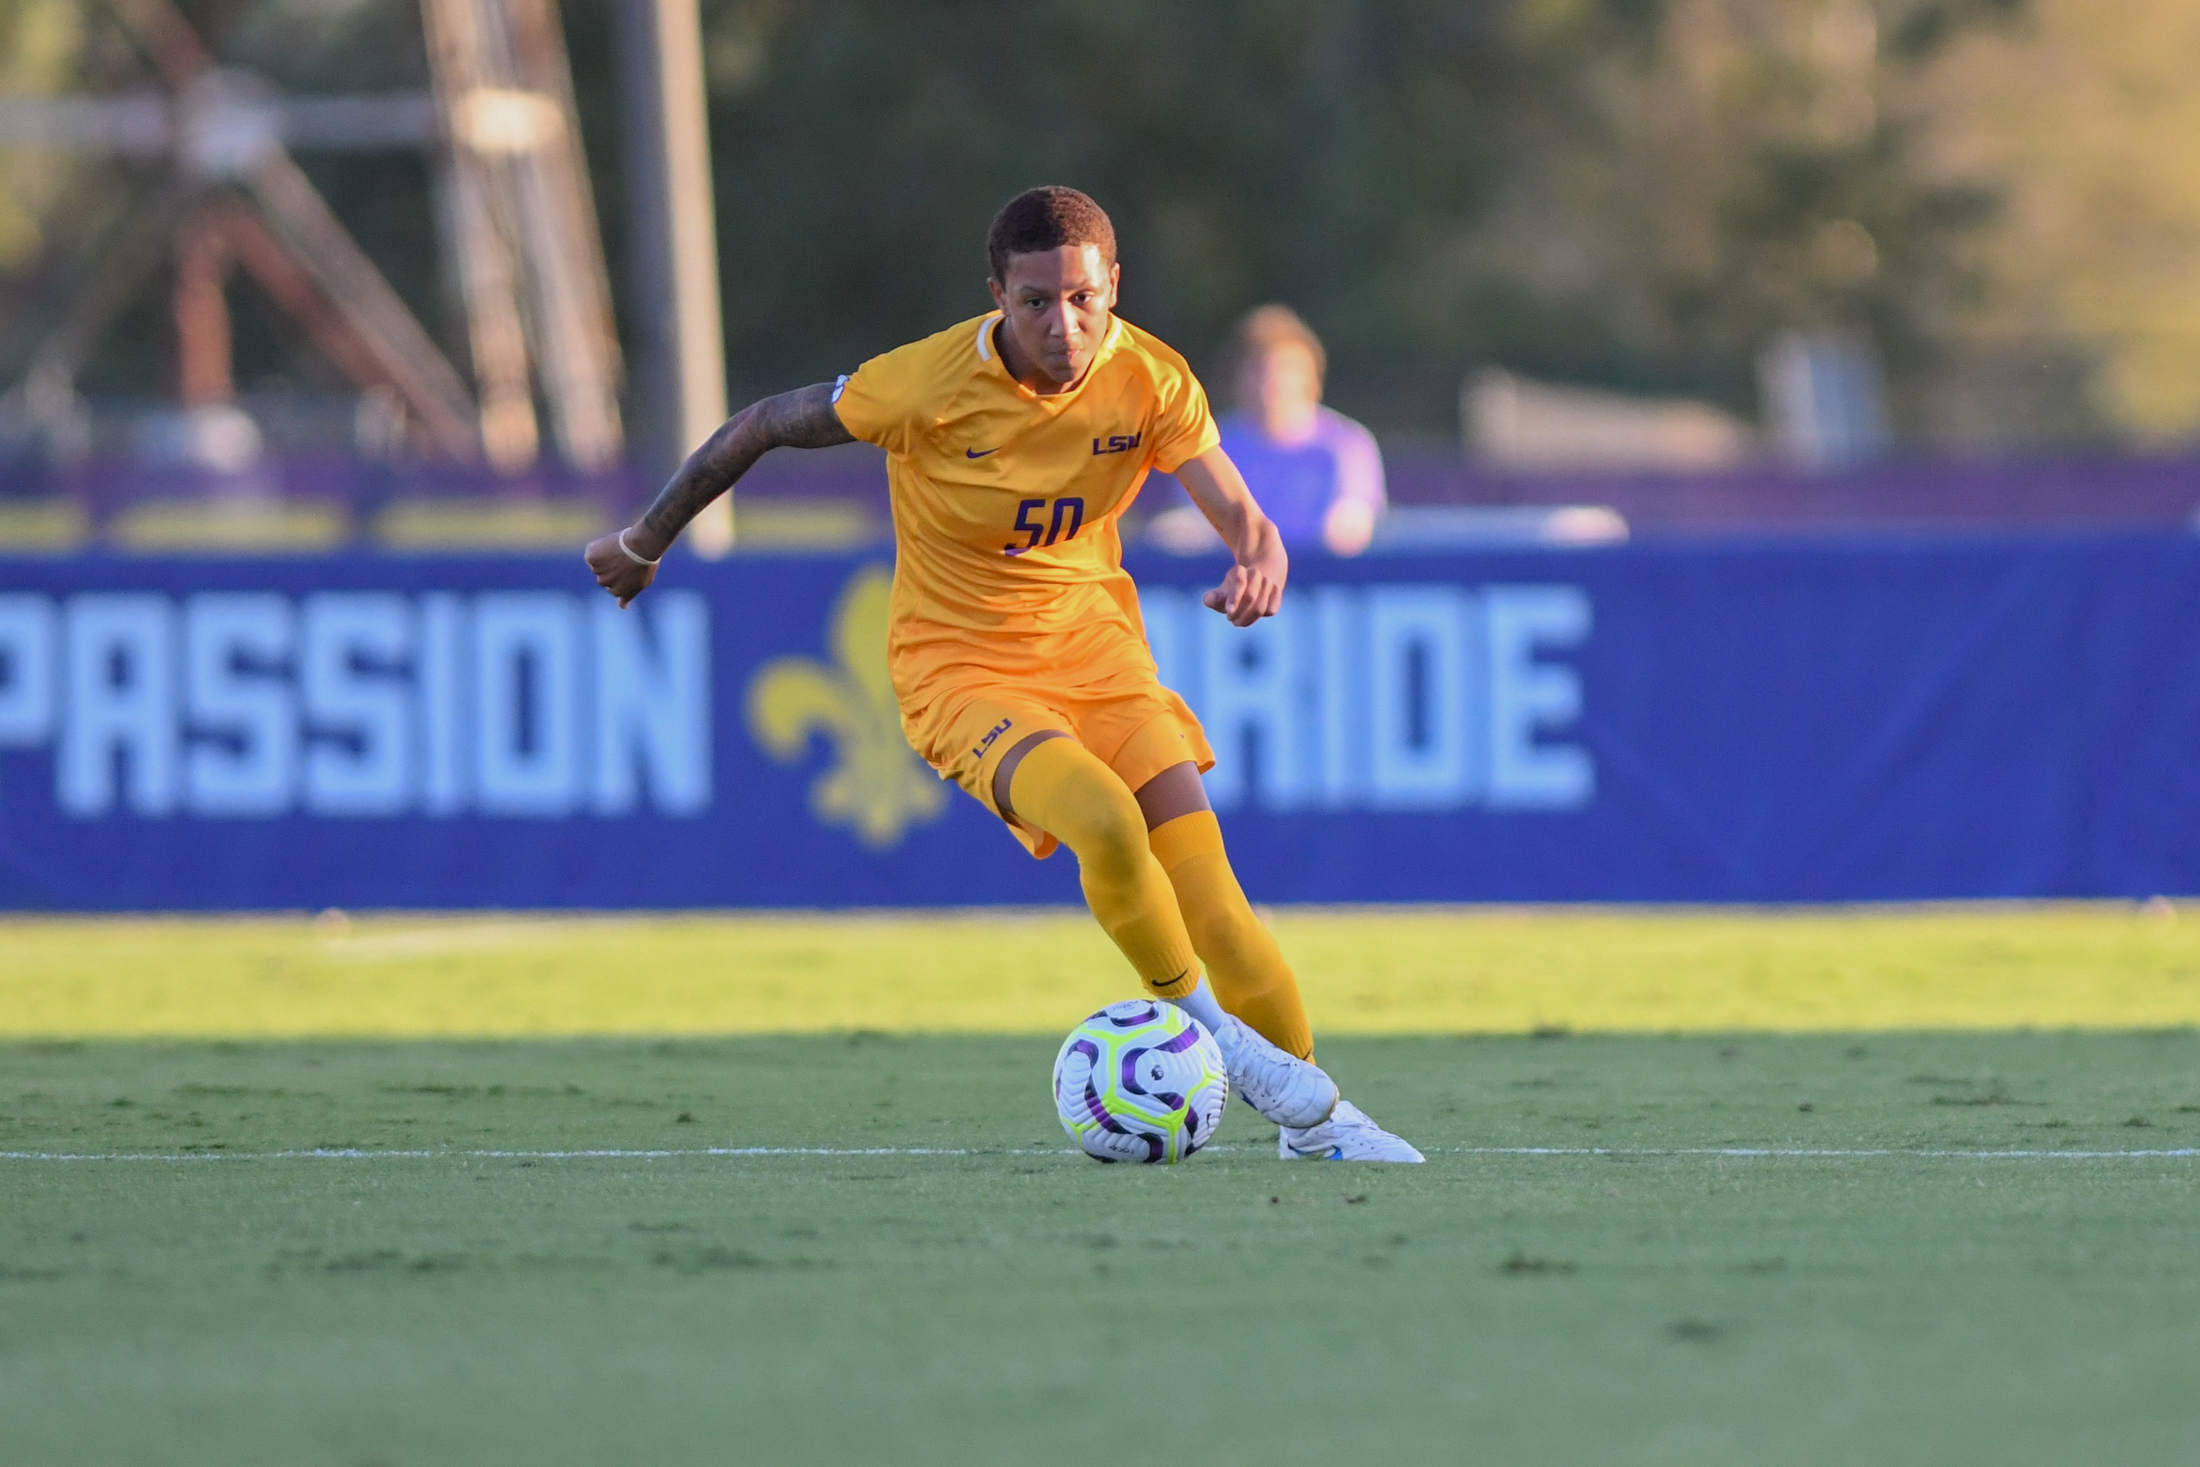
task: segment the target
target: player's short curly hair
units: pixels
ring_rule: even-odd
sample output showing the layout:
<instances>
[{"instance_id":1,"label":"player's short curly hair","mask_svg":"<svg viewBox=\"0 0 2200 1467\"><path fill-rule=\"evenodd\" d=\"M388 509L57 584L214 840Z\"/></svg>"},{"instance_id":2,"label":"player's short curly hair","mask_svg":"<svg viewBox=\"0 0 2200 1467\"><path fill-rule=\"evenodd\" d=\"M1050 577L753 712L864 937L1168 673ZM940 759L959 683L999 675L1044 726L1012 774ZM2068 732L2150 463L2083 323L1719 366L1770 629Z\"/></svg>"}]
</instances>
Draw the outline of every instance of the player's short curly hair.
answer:
<instances>
[{"instance_id":1,"label":"player's short curly hair","mask_svg":"<svg viewBox=\"0 0 2200 1467\"><path fill-rule=\"evenodd\" d=\"M1017 195L1002 207L991 223L987 238L987 251L992 279L1005 282L1009 256L1091 244L1099 248L1105 265L1112 267L1116 261L1116 238L1109 216L1093 199L1078 190L1064 186L1042 186Z\"/></svg>"}]
</instances>

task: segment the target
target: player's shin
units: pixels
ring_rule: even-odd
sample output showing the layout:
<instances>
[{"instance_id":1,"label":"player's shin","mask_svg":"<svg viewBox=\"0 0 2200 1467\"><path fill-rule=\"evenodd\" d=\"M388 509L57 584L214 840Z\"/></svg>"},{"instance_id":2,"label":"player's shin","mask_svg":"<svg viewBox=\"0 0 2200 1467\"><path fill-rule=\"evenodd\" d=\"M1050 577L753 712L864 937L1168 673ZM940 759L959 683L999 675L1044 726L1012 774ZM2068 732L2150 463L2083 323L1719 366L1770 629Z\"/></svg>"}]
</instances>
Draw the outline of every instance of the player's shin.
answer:
<instances>
[{"instance_id":1,"label":"player's shin","mask_svg":"<svg viewBox=\"0 0 2200 1467\"><path fill-rule=\"evenodd\" d=\"M1197 811L1166 821L1151 832L1150 846L1173 888L1176 901L1221 1007L1288 1053L1307 1060L1313 1056L1313 1038L1296 979L1271 931L1256 917L1229 864L1216 817L1209 811Z\"/></svg>"},{"instance_id":2,"label":"player's shin","mask_svg":"<svg viewBox=\"0 0 2200 1467\"><path fill-rule=\"evenodd\" d=\"M1201 980L1197 957L1168 877L1148 847L1142 814L1132 793L1106 765L1071 738L1054 738L1033 745L1014 771L1008 798L1019 820L1053 835L1077 855L1083 892L1094 915L1155 996L1175 1001L1195 989Z\"/></svg>"}]
</instances>

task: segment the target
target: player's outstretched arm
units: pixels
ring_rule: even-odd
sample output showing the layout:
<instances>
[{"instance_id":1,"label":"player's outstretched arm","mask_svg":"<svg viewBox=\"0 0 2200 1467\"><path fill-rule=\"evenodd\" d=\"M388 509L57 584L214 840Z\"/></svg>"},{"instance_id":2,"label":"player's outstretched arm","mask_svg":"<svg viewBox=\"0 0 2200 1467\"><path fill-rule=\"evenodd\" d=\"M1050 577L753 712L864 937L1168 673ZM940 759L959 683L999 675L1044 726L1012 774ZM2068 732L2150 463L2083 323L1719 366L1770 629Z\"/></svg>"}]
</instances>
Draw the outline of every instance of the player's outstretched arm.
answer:
<instances>
[{"instance_id":1,"label":"player's outstretched arm","mask_svg":"<svg viewBox=\"0 0 2200 1467\"><path fill-rule=\"evenodd\" d=\"M854 441L833 408L833 385L818 384L758 401L734 415L683 463L637 523L590 543L584 554L600 585L626 606L654 580L657 563L689 521L746 473L763 454L776 447L821 448Z\"/></svg>"},{"instance_id":2,"label":"player's outstretched arm","mask_svg":"<svg viewBox=\"0 0 2200 1467\"><path fill-rule=\"evenodd\" d=\"M1217 447L1181 464L1175 472L1195 503L1231 550L1236 561L1218 588L1203 593L1202 603L1242 628L1278 611L1288 573L1288 558L1275 525L1259 507L1238 470L1222 449Z\"/></svg>"}]
</instances>

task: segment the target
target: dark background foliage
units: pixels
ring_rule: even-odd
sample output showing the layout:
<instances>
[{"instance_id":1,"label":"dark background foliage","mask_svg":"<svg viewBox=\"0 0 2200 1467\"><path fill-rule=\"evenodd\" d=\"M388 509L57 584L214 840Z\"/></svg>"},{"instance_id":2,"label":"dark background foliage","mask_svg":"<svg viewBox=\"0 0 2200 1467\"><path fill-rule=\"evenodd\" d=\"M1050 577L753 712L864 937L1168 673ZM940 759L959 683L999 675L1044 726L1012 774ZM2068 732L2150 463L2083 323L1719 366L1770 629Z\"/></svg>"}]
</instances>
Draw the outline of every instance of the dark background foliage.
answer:
<instances>
[{"instance_id":1,"label":"dark background foliage","mask_svg":"<svg viewBox=\"0 0 2200 1467\"><path fill-rule=\"evenodd\" d=\"M2018 0L1884 0L1858 78L1813 48L1825 6L1811 0L1113 0L706 0L704 8L730 377L735 401L846 370L870 355L985 309L982 233L999 202L1036 182L1069 182L1096 195L1117 220L1125 269L1124 311L1212 371L1233 319L1265 299L1294 304L1330 343L1333 401L1392 436L1450 437L1461 377L1480 364L1635 391L1700 394L1751 415L1756 353L1782 327L1835 325L1869 330L1890 366L1905 433L1934 438L1930 386L1951 372L1953 326L1980 285L1966 243L1997 207L1992 192L1938 179L1921 165L1915 120L1879 103L1966 31L2003 22ZM187 6L220 30L224 55L301 90L418 85L425 73L413 0ZM461 362L465 346L447 276L437 261L429 170L416 158L307 159L343 215ZM616 30L611 0L563 0L584 121L619 296L627 297ZM243 385L334 384L289 327L238 287L239 367ZM140 307L86 380L91 390L158 391L169 360L164 303ZM88 82L128 70L110 43L88 52ZM1863 111L1837 115L1841 87L1864 89Z\"/></svg>"}]
</instances>

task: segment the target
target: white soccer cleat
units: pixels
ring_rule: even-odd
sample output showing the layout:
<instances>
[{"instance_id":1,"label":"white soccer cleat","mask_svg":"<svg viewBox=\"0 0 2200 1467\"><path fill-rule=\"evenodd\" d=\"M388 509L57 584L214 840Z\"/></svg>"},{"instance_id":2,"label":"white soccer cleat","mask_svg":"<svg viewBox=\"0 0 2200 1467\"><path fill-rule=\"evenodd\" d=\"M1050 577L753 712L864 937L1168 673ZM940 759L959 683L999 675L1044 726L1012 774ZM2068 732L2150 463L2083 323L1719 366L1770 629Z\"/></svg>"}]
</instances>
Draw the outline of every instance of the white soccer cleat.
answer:
<instances>
[{"instance_id":1,"label":"white soccer cleat","mask_svg":"<svg viewBox=\"0 0 2200 1467\"><path fill-rule=\"evenodd\" d=\"M1338 1104L1338 1088L1326 1073L1310 1061L1299 1059L1278 1047L1232 1015L1214 1035L1223 1056L1232 1087L1265 1119L1282 1127L1314 1127L1327 1119Z\"/></svg>"},{"instance_id":2,"label":"white soccer cleat","mask_svg":"<svg viewBox=\"0 0 2200 1467\"><path fill-rule=\"evenodd\" d=\"M1282 1159L1327 1160L1402 1163L1422 1163L1425 1158L1413 1145L1381 1128L1351 1102L1339 1100L1330 1118L1320 1124L1299 1130L1286 1126L1279 1129L1279 1154Z\"/></svg>"}]
</instances>

